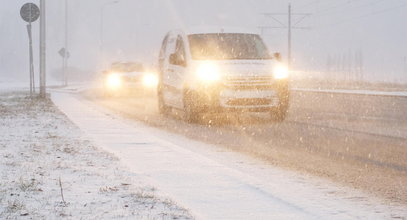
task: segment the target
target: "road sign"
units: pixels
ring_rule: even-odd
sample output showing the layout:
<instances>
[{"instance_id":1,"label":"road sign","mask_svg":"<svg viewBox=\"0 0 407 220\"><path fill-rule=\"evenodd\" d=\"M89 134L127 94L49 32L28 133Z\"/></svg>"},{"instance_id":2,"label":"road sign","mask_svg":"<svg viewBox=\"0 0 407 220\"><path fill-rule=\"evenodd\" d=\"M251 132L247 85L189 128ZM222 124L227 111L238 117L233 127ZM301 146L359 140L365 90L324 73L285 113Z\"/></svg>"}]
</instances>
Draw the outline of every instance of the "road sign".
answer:
<instances>
[{"instance_id":1,"label":"road sign","mask_svg":"<svg viewBox=\"0 0 407 220\"><path fill-rule=\"evenodd\" d=\"M33 3L27 3L23 5L20 10L20 14L23 20L27 22L33 22L37 20L39 18L40 14L40 10L38 6Z\"/></svg>"},{"instance_id":2,"label":"road sign","mask_svg":"<svg viewBox=\"0 0 407 220\"><path fill-rule=\"evenodd\" d=\"M70 54L65 48L61 48L58 52L60 56L64 58L64 57L69 58Z\"/></svg>"},{"instance_id":3,"label":"road sign","mask_svg":"<svg viewBox=\"0 0 407 220\"><path fill-rule=\"evenodd\" d=\"M65 57L65 52L66 52L65 48L61 48L58 52L61 57Z\"/></svg>"}]
</instances>

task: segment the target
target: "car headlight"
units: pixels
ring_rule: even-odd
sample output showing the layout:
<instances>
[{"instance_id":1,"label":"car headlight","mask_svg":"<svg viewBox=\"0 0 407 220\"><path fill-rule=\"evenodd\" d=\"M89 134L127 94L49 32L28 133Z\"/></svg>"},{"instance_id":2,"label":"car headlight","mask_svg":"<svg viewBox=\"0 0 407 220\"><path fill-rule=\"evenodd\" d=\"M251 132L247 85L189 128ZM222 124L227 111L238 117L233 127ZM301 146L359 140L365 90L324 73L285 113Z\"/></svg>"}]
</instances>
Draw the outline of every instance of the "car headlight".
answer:
<instances>
[{"instance_id":1,"label":"car headlight","mask_svg":"<svg viewBox=\"0 0 407 220\"><path fill-rule=\"evenodd\" d=\"M286 79L289 75L289 71L287 67L283 65L280 64L275 67L273 71L273 75L275 79Z\"/></svg>"},{"instance_id":2,"label":"car headlight","mask_svg":"<svg viewBox=\"0 0 407 220\"><path fill-rule=\"evenodd\" d=\"M214 82L219 81L221 77L219 69L215 64L209 63L205 63L200 65L199 65L197 69L196 68L196 73L199 80L205 82Z\"/></svg>"},{"instance_id":3,"label":"car headlight","mask_svg":"<svg viewBox=\"0 0 407 220\"><path fill-rule=\"evenodd\" d=\"M145 75L144 73L143 80L143 84L145 87L152 88L156 87L158 84L158 78L156 74L150 73L146 73Z\"/></svg>"},{"instance_id":4,"label":"car headlight","mask_svg":"<svg viewBox=\"0 0 407 220\"><path fill-rule=\"evenodd\" d=\"M106 85L107 83L108 88L112 89L116 89L121 87L122 85L122 80L120 75L115 73L112 73L108 75L106 81Z\"/></svg>"}]
</instances>

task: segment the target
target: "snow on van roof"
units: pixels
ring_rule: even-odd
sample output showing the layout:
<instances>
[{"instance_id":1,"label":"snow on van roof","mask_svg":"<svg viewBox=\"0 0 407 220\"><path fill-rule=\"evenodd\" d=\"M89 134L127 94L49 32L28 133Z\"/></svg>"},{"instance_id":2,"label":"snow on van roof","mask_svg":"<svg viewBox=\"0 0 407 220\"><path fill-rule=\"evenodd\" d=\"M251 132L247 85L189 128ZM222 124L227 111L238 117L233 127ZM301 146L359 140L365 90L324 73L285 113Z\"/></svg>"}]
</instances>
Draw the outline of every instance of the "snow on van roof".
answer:
<instances>
[{"instance_id":1,"label":"snow on van roof","mask_svg":"<svg viewBox=\"0 0 407 220\"><path fill-rule=\"evenodd\" d=\"M258 30L256 29L251 28L235 27L228 27L210 26L194 26L196 27L192 27L184 29L183 30L187 35L194 34L216 33L239 33L254 34L258 34Z\"/></svg>"}]
</instances>

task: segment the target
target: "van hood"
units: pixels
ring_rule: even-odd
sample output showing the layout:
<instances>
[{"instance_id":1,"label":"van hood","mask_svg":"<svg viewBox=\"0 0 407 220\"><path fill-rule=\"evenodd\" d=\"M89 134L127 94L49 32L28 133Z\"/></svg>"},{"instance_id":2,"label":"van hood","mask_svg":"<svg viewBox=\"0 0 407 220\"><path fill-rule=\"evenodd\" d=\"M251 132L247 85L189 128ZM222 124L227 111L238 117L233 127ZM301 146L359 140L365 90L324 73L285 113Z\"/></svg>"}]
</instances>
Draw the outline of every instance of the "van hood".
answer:
<instances>
[{"instance_id":1,"label":"van hood","mask_svg":"<svg viewBox=\"0 0 407 220\"><path fill-rule=\"evenodd\" d=\"M269 76L272 74L273 68L275 61L271 60L217 60L213 61L208 61L218 66L223 75L227 77L246 77L255 76L253 77L260 76ZM207 61L196 61L197 66L202 62L209 62Z\"/></svg>"}]
</instances>

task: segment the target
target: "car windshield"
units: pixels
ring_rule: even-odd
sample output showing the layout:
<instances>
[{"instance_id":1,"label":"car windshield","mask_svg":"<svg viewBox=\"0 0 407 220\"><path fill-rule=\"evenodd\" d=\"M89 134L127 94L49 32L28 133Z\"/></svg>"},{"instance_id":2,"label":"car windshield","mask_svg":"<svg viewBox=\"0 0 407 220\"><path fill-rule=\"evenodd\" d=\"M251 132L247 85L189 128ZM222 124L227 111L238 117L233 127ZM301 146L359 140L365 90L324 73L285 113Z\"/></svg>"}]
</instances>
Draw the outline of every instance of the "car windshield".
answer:
<instances>
[{"instance_id":1,"label":"car windshield","mask_svg":"<svg viewBox=\"0 0 407 220\"><path fill-rule=\"evenodd\" d=\"M115 63L113 64L112 65L111 70L117 72L140 72L144 71L144 68L142 64L140 63Z\"/></svg>"},{"instance_id":2,"label":"car windshield","mask_svg":"<svg viewBox=\"0 0 407 220\"><path fill-rule=\"evenodd\" d=\"M224 60L241 59L239 60L248 59L270 59L270 56L266 46L259 36L255 34L229 33L215 33L213 34L193 34L188 36L192 58L196 60Z\"/></svg>"}]
</instances>

